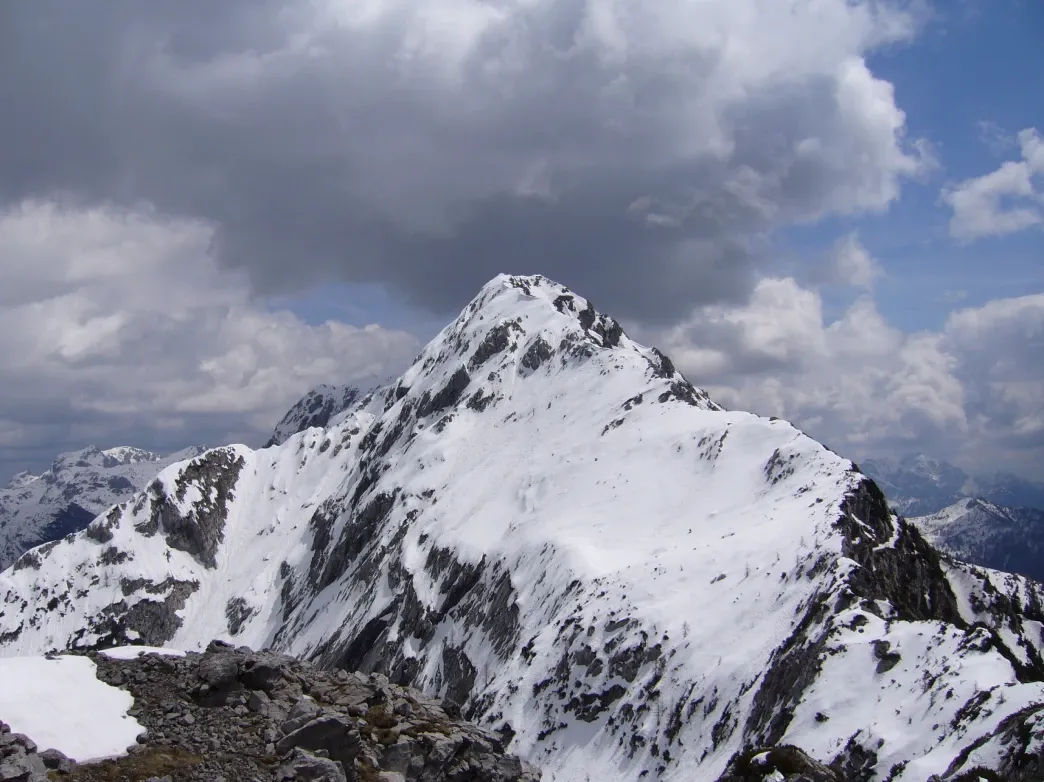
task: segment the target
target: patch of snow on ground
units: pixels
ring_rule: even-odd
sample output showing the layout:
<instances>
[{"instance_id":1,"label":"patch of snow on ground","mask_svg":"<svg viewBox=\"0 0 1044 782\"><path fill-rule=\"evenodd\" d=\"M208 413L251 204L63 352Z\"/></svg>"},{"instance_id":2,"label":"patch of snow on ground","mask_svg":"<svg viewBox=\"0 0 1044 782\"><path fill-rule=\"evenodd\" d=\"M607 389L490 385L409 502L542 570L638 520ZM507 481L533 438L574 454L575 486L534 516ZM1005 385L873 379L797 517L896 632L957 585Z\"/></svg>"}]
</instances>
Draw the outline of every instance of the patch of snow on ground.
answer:
<instances>
[{"instance_id":1,"label":"patch of snow on ground","mask_svg":"<svg viewBox=\"0 0 1044 782\"><path fill-rule=\"evenodd\" d=\"M97 680L95 663L85 657L64 656L52 659L37 656L0 659L0 717L11 726L13 731L27 735L42 749L55 748L79 762L123 755L145 729L126 713L133 703L131 694Z\"/></svg>"}]
</instances>

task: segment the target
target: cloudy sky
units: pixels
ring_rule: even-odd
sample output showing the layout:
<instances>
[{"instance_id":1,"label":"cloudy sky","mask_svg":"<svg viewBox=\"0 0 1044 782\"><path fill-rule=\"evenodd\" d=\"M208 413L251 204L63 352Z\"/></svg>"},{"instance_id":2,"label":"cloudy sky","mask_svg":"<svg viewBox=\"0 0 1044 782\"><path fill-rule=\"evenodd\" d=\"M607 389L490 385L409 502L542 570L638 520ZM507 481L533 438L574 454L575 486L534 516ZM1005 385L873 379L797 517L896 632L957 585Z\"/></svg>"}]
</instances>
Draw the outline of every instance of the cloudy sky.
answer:
<instances>
[{"instance_id":1,"label":"cloudy sky","mask_svg":"<svg viewBox=\"0 0 1044 782\"><path fill-rule=\"evenodd\" d=\"M1044 478L1044 197L1044 6L1034 0L240 0L166 2L6 0L0 11L0 482L18 469L43 467L58 451L129 443L165 452L193 443L260 442L288 404L318 382L373 382L399 373L426 340L496 273L542 273L568 285L626 323L631 333L668 351L689 377L727 405L790 418L838 451L854 457L922 451L976 470L1004 469Z\"/></svg>"}]
</instances>

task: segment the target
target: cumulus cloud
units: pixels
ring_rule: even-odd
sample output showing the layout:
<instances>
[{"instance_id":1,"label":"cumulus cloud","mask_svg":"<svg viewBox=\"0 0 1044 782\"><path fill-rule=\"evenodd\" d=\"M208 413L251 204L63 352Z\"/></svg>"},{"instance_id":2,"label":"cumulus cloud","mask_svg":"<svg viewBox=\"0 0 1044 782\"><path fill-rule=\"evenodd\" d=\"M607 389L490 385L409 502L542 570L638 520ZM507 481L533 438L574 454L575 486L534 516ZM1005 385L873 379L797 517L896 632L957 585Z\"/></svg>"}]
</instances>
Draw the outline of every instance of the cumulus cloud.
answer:
<instances>
[{"instance_id":1,"label":"cumulus cloud","mask_svg":"<svg viewBox=\"0 0 1044 782\"><path fill-rule=\"evenodd\" d=\"M838 320L827 321L819 293L785 277L761 279L745 307L698 307L680 326L642 335L660 344L694 383L709 389L714 397L727 406L787 417L850 458L924 450L971 468L990 472L1003 467L1025 475L1044 459L1044 294L1007 299L952 312L941 331L906 334L888 323L869 296L860 297Z\"/></svg>"},{"instance_id":2,"label":"cumulus cloud","mask_svg":"<svg viewBox=\"0 0 1044 782\"><path fill-rule=\"evenodd\" d=\"M1044 191L1041 178L1044 174L1044 143L1035 127L1022 131L1017 135L1022 160L1005 162L998 169L985 175L965 180L945 189L942 194L943 200L954 210L949 225L951 236L965 242L989 236L1001 236L1044 225Z\"/></svg>"},{"instance_id":3,"label":"cumulus cloud","mask_svg":"<svg viewBox=\"0 0 1044 782\"><path fill-rule=\"evenodd\" d=\"M543 272L577 287L618 312L648 318L671 318L697 303L744 299L757 275L757 239L778 225L889 207L904 180L925 166L921 145L905 138L905 118L888 83L874 77L863 57L878 47L912 38L919 23L908 2L833 0L666 0L642 4L623 0L378 0L362 3L341 0L150 4L99 2L85 5L39 0L7 6L0 38L0 89L6 116L0 131L0 198L15 202L60 191L130 205L144 198L166 212L214 225L216 254L225 268L246 270L254 287L270 293L334 278L388 285L440 312L461 305L484 281L503 269Z\"/></svg>"},{"instance_id":4,"label":"cumulus cloud","mask_svg":"<svg viewBox=\"0 0 1044 782\"><path fill-rule=\"evenodd\" d=\"M229 439L260 440L294 399L318 382L374 381L402 368L417 349L416 337L376 326L356 327L334 322L311 326L287 311L271 311L251 298L241 274L220 269L209 252L214 240L214 227L196 220L170 218L143 207L133 211L110 207L80 207L30 200L0 212L0 359L4 380L0 395L0 459L13 465L50 458L57 452L94 443L104 447L121 443L161 447L192 442L219 443Z\"/></svg>"},{"instance_id":5,"label":"cumulus cloud","mask_svg":"<svg viewBox=\"0 0 1044 782\"><path fill-rule=\"evenodd\" d=\"M812 274L812 280L821 283L839 285L872 290L876 282L884 273L879 263L862 243L856 233L850 233L839 240L834 246L826 263Z\"/></svg>"}]
</instances>

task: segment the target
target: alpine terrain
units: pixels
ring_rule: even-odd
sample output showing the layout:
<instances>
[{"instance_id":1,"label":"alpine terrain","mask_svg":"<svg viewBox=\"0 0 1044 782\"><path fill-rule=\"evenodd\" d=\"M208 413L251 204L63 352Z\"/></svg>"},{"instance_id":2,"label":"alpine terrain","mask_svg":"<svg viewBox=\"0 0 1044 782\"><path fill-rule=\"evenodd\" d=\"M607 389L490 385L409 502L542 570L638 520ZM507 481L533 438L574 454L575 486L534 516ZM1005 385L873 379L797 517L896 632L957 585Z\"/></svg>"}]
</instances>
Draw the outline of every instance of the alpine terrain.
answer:
<instances>
[{"instance_id":1,"label":"alpine terrain","mask_svg":"<svg viewBox=\"0 0 1044 782\"><path fill-rule=\"evenodd\" d=\"M1044 622L1041 588L1030 580L942 558L853 465L783 421L722 409L680 375L664 354L637 344L587 300L542 277L500 277L490 282L396 382L368 394L339 416L264 450L229 445L166 468L141 492L108 510L81 532L28 552L0 577L0 655L13 656L107 647L132 642L199 651L215 638L307 659L320 668L382 674L398 685L411 685L502 737L507 750L542 769L544 780L690 780L784 778L757 772L799 750L847 780L972 779L971 770L985 767L1012 780L1044 779Z\"/></svg>"},{"instance_id":2,"label":"alpine terrain","mask_svg":"<svg viewBox=\"0 0 1044 782\"><path fill-rule=\"evenodd\" d=\"M309 392L291 408L279 422L265 446L281 445L291 436L312 427L326 427L334 417L346 410L359 400L362 391L353 386L337 386L321 385Z\"/></svg>"},{"instance_id":3,"label":"alpine terrain","mask_svg":"<svg viewBox=\"0 0 1044 782\"><path fill-rule=\"evenodd\" d=\"M1002 570L1016 572L1044 583L1044 511L1030 508L1007 508L984 500L971 498L962 500L936 513L910 520L930 542L938 548L963 560Z\"/></svg>"},{"instance_id":4,"label":"alpine terrain","mask_svg":"<svg viewBox=\"0 0 1044 782\"><path fill-rule=\"evenodd\" d=\"M205 449L197 447L186 449L164 457L134 447L120 447L103 450L91 447L83 450L59 455L47 470L38 476L25 472L15 475L6 488L0 488L0 570L6 568L27 550L84 528L100 513L144 488L161 468L202 454Z\"/></svg>"},{"instance_id":5,"label":"alpine terrain","mask_svg":"<svg viewBox=\"0 0 1044 782\"><path fill-rule=\"evenodd\" d=\"M966 499L981 498L995 505L1016 508L1027 507L1044 511L1044 484L1024 479L1012 474L1000 473L973 476L958 467L943 460L932 459L922 454L905 456L901 459L871 459L861 462L860 467L864 473L875 480L884 491L890 503L899 513L909 517L918 517L936 513Z\"/></svg>"}]
</instances>

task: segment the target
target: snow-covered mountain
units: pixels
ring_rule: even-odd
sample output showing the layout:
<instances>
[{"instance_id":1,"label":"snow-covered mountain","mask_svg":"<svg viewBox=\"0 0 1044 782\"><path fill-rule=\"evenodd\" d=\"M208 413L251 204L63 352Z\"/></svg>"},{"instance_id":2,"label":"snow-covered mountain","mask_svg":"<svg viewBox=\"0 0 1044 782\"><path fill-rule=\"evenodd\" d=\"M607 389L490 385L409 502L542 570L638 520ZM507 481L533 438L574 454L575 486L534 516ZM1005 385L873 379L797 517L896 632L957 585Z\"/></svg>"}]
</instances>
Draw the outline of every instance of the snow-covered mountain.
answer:
<instances>
[{"instance_id":1,"label":"snow-covered mountain","mask_svg":"<svg viewBox=\"0 0 1044 782\"><path fill-rule=\"evenodd\" d=\"M860 463L861 470L878 483L895 509L906 517L923 516L936 513L960 501L977 497L1001 506L1034 508L1044 510L1044 484L1027 480L1013 474L1001 473L973 476L946 461L933 459L922 454L905 456L901 459L869 459Z\"/></svg>"},{"instance_id":2,"label":"snow-covered mountain","mask_svg":"<svg viewBox=\"0 0 1044 782\"><path fill-rule=\"evenodd\" d=\"M133 447L120 447L103 450L92 447L59 455L48 469L38 476L25 472L15 475L6 488L0 488L0 569L6 568L28 549L83 529L100 513L144 488L160 469L203 453L203 448L189 448L164 457Z\"/></svg>"},{"instance_id":3,"label":"snow-covered mountain","mask_svg":"<svg viewBox=\"0 0 1044 782\"><path fill-rule=\"evenodd\" d=\"M1007 508L984 500L971 498L961 500L937 513L909 519L934 546L961 559L988 567L1022 574L1044 583L1044 511L1028 508Z\"/></svg>"},{"instance_id":4,"label":"snow-covered mountain","mask_svg":"<svg viewBox=\"0 0 1044 782\"><path fill-rule=\"evenodd\" d=\"M512 750L543 768L546 780L715 780L738 753L789 743L841 769L846 779L922 782L932 773L952 778L979 765L1044 779L1044 593L1029 580L944 559L888 507L882 492L845 460L782 421L721 409L679 375L665 355L632 342L614 321L568 290L541 277L498 277L431 343L398 381L365 397L326 428L310 428L267 450L229 446L163 470L147 488L73 536L29 552L0 577L0 655L16 655L129 641L197 649L213 637L288 652L325 665L380 672L462 706L466 715L502 733Z\"/></svg>"},{"instance_id":5,"label":"snow-covered mountain","mask_svg":"<svg viewBox=\"0 0 1044 782\"><path fill-rule=\"evenodd\" d=\"M278 423L265 447L282 444L293 435L313 427L325 427L339 414L345 411L358 401L362 393L357 387L348 385L334 386L323 384L310 391L291 408Z\"/></svg>"}]
</instances>

